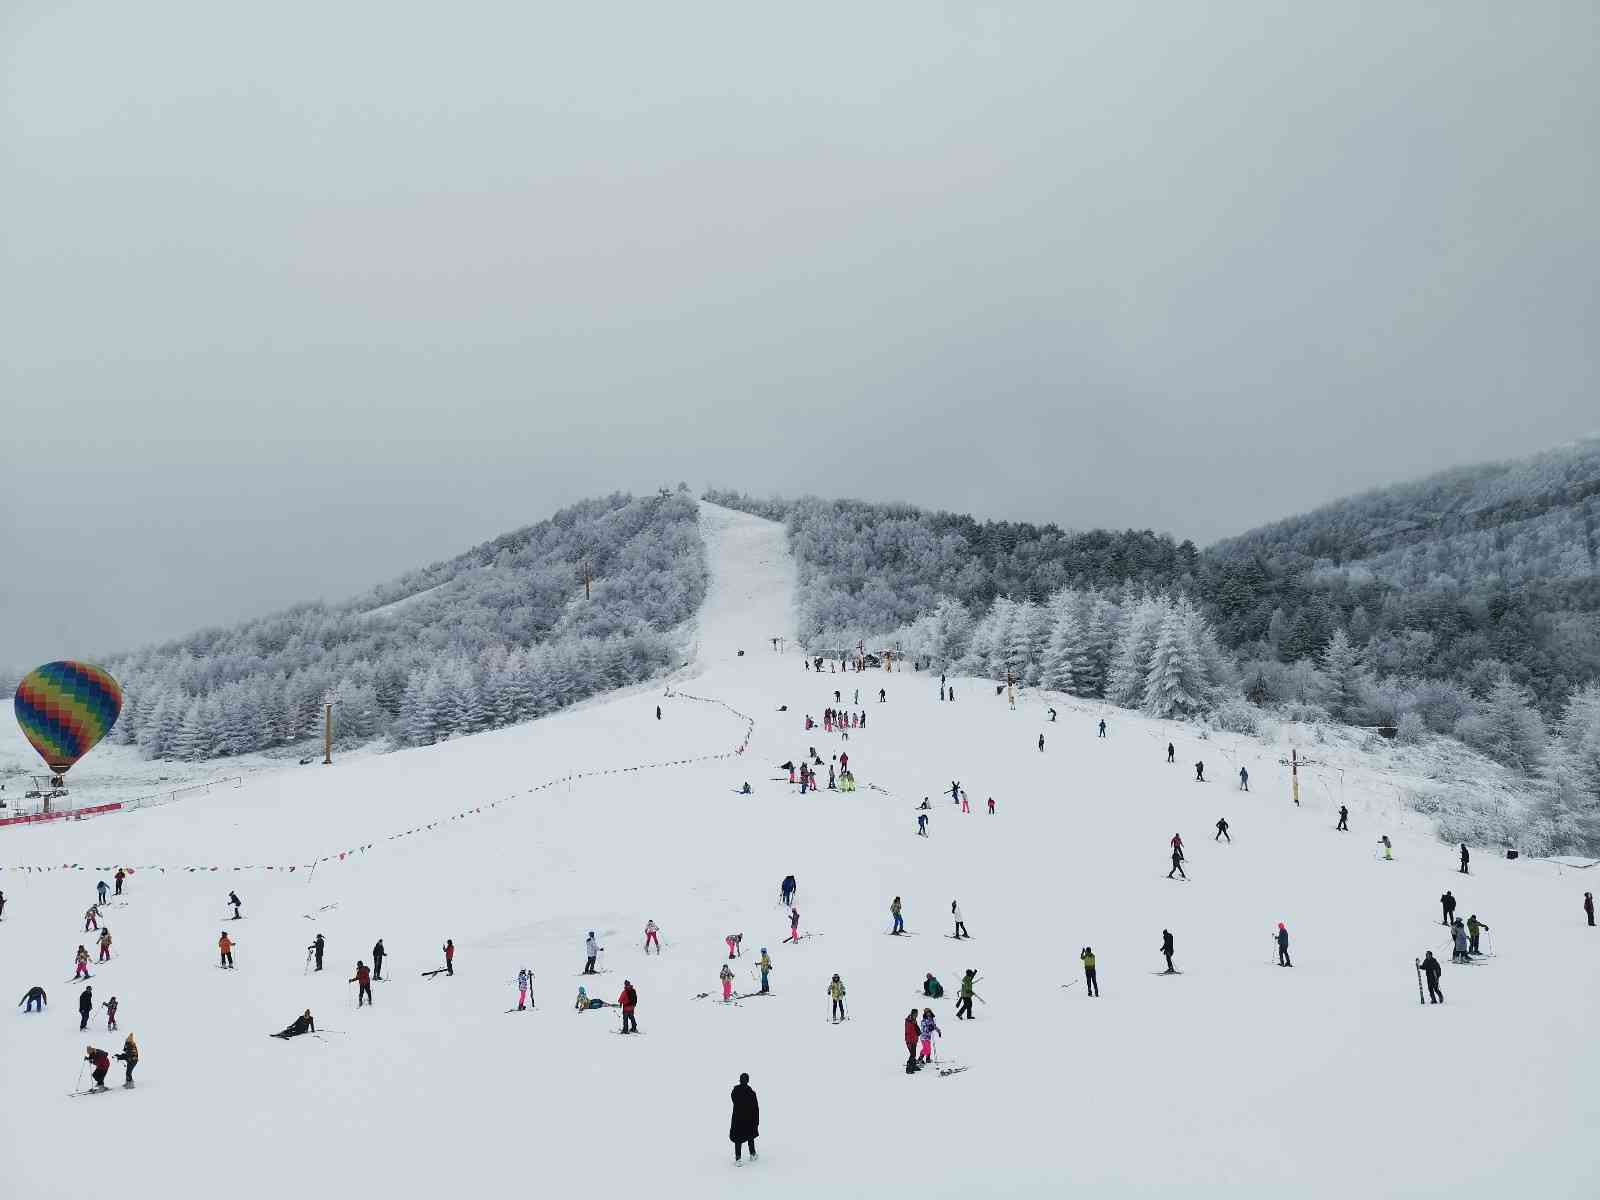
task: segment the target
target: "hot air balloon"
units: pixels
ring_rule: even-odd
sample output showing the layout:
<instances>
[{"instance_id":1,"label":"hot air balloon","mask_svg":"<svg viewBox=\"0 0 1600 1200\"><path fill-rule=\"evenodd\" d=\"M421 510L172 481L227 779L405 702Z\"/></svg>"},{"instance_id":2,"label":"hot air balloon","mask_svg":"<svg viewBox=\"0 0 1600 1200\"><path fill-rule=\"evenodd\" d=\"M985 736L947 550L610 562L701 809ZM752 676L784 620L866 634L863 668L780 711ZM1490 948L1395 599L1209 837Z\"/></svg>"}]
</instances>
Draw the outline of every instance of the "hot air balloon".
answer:
<instances>
[{"instance_id":1,"label":"hot air balloon","mask_svg":"<svg viewBox=\"0 0 1600 1200\"><path fill-rule=\"evenodd\" d=\"M19 727L56 777L62 776L111 730L121 710L123 695L119 683L102 668L75 661L56 661L41 666L24 677L15 693L14 708Z\"/></svg>"}]
</instances>

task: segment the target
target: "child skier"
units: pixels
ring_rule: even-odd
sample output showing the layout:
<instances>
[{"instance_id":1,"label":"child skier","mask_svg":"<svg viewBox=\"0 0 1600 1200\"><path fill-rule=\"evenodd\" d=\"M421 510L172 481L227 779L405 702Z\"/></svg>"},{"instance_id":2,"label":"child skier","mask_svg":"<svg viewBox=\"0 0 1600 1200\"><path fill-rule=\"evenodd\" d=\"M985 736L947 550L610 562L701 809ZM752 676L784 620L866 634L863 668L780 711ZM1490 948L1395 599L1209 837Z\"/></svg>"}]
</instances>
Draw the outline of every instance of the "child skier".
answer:
<instances>
[{"instance_id":1,"label":"child skier","mask_svg":"<svg viewBox=\"0 0 1600 1200\"><path fill-rule=\"evenodd\" d=\"M906 1073L911 1074L915 1073L919 1066L917 1059L917 1044L920 1034L920 1028L917 1009L913 1008L908 1014L904 1023L904 1038L908 1055L906 1066Z\"/></svg>"},{"instance_id":2,"label":"child skier","mask_svg":"<svg viewBox=\"0 0 1600 1200\"><path fill-rule=\"evenodd\" d=\"M125 1081L123 1087L128 1088L133 1088L133 1072L139 1061L140 1053L134 1037L131 1033L125 1039L123 1050L113 1057L125 1063Z\"/></svg>"},{"instance_id":3,"label":"child skier","mask_svg":"<svg viewBox=\"0 0 1600 1200\"><path fill-rule=\"evenodd\" d=\"M719 974L722 987L723 1003L731 1002L734 976L731 969L725 961L721 967Z\"/></svg>"},{"instance_id":4,"label":"child skier","mask_svg":"<svg viewBox=\"0 0 1600 1200\"><path fill-rule=\"evenodd\" d=\"M111 948L112 940L109 927L104 927L98 942L99 954L98 961L102 963L109 961L111 957Z\"/></svg>"},{"instance_id":5,"label":"child skier","mask_svg":"<svg viewBox=\"0 0 1600 1200\"><path fill-rule=\"evenodd\" d=\"M526 967L518 971L517 984L519 992L517 1011L525 1011L532 978L531 973Z\"/></svg>"},{"instance_id":6,"label":"child skier","mask_svg":"<svg viewBox=\"0 0 1600 1200\"><path fill-rule=\"evenodd\" d=\"M645 932L644 952L648 955L652 943L655 947L657 954L661 954L661 948L658 938L659 926L652 919L647 921Z\"/></svg>"},{"instance_id":7,"label":"child skier","mask_svg":"<svg viewBox=\"0 0 1600 1200\"><path fill-rule=\"evenodd\" d=\"M117 1029L117 1012L119 1004L118 999L114 996L102 1005L106 1010L107 1014L107 1031L113 1031Z\"/></svg>"},{"instance_id":8,"label":"child skier","mask_svg":"<svg viewBox=\"0 0 1600 1200\"><path fill-rule=\"evenodd\" d=\"M931 1060L933 1036L942 1036L942 1032L938 1026L931 1008L924 1008L920 1025L920 1051L919 1062L925 1064Z\"/></svg>"},{"instance_id":9,"label":"child skier","mask_svg":"<svg viewBox=\"0 0 1600 1200\"><path fill-rule=\"evenodd\" d=\"M233 943L225 931L220 934L218 943L220 959L219 965L224 968L232 969L234 965L232 953Z\"/></svg>"},{"instance_id":10,"label":"child skier","mask_svg":"<svg viewBox=\"0 0 1600 1200\"><path fill-rule=\"evenodd\" d=\"M358 960L355 970L355 975L347 982L358 983L358 998L357 1005L358 1009L364 1005L372 1005L371 979L370 970L362 961Z\"/></svg>"},{"instance_id":11,"label":"child skier","mask_svg":"<svg viewBox=\"0 0 1600 1200\"><path fill-rule=\"evenodd\" d=\"M73 979L84 978L89 978L89 954L86 948L80 944L75 955L75 971Z\"/></svg>"},{"instance_id":12,"label":"child skier","mask_svg":"<svg viewBox=\"0 0 1600 1200\"><path fill-rule=\"evenodd\" d=\"M729 933L724 939L728 949L728 959L733 959L739 956L742 943L742 933Z\"/></svg>"},{"instance_id":13,"label":"child skier","mask_svg":"<svg viewBox=\"0 0 1600 1200\"><path fill-rule=\"evenodd\" d=\"M826 993L831 997L830 1019L835 1023L841 1022L846 1019L844 1000L846 990L839 974L834 973Z\"/></svg>"},{"instance_id":14,"label":"child skier","mask_svg":"<svg viewBox=\"0 0 1600 1200\"><path fill-rule=\"evenodd\" d=\"M797 908L791 908L789 917L790 927L790 935L783 941L797 943L799 939L798 928L800 919L800 915Z\"/></svg>"}]
</instances>

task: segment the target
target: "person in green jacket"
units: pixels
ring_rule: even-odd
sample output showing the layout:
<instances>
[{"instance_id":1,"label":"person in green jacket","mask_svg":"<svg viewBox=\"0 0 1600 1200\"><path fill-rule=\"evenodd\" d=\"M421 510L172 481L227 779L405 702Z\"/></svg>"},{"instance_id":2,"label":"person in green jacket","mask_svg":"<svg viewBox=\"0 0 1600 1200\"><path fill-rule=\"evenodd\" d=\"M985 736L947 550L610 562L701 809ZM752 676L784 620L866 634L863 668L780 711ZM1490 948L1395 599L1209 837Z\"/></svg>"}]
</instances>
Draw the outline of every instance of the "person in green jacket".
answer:
<instances>
[{"instance_id":1,"label":"person in green jacket","mask_svg":"<svg viewBox=\"0 0 1600 1200\"><path fill-rule=\"evenodd\" d=\"M1091 947L1086 946L1080 954L1080 958L1085 974L1086 994L1095 997L1099 997L1096 968L1096 958Z\"/></svg>"},{"instance_id":2,"label":"person in green jacket","mask_svg":"<svg viewBox=\"0 0 1600 1200\"><path fill-rule=\"evenodd\" d=\"M1481 932L1490 928L1472 913L1467 922L1467 928L1469 936L1469 955L1481 955L1479 945Z\"/></svg>"},{"instance_id":3,"label":"person in green jacket","mask_svg":"<svg viewBox=\"0 0 1600 1200\"><path fill-rule=\"evenodd\" d=\"M896 896L891 903L890 910L893 921L893 927L890 933L898 935L904 933L904 923L902 913L902 904L900 896Z\"/></svg>"},{"instance_id":4,"label":"person in green jacket","mask_svg":"<svg viewBox=\"0 0 1600 1200\"><path fill-rule=\"evenodd\" d=\"M975 969L970 969L965 972L959 987L958 1002L956 1013L957 1019L975 1019L972 1006L975 995L974 988L976 973Z\"/></svg>"},{"instance_id":5,"label":"person in green jacket","mask_svg":"<svg viewBox=\"0 0 1600 1200\"><path fill-rule=\"evenodd\" d=\"M923 989L924 996L930 998L942 998L945 993L941 983L932 973L928 973L925 978Z\"/></svg>"},{"instance_id":6,"label":"person in green jacket","mask_svg":"<svg viewBox=\"0 0 1600 1200\"><path fill-rule=\"evenodd\" d=\"M832 1001L830 1019L836 1023L846 1019L844 1000L846 990L839 975L836 972L833 976L827 991Z\"/></svg>"}]
</instances>

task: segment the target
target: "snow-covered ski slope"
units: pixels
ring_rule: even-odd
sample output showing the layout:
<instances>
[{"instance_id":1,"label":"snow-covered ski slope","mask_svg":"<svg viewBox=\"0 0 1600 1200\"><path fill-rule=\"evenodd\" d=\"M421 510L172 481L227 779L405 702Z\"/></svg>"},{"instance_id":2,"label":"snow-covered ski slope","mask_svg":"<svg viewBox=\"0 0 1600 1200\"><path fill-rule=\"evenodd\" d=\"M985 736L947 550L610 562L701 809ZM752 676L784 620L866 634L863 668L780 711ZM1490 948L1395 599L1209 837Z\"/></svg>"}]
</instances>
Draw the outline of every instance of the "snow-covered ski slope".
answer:
<instances>
[{"instance_id":1,"label":"snow-covered ski slope","mask_svg":"<svg viewBox=\"0 0 1600 1200\"><path fill-rule=\"evenodd\" d=\"M11 1002L37 981L50 991L48 1014L6 1016L0 1048L0 1194L31 1199L112 1190L122 1197L512 1194L1044 1195L1087 1186L1091 1194L1400 1195L1591 1197L1600 1193L1600 1045L1593 1028L1600 932L1583 927L1580 900L1597 873L1477 856L1471 877L1457 875L1452 848L1391 825L1391 798L1353 788L1348 835L1320 794L1294 810L1272 755L1253 761L1251 795L1229 779L1192 783L1194 759L1224 775L1215 744L1178 730L1178 766L1164 764L1168 727L1113 710L1102 741L1090 708L1026 699L1013 713L984 681L959 679L953 704L926 673L813 675L767 640L790 631L794 578L779 526L708 506L703 513L715 579L699 624L697 661L671 686L748 712L758 724L744 757L591 778L529 794L535 784L581 771L727 752L745 729L726 709L649 690L600 700L543 721L429 748L255 776L238 793L75 825L0 831L0 982ZM116 1051L123 1034L78 1033L71 965L96 872L16 873L14 863L277 864L369 842L374 849L307 873L136 871L125 906L107 909L117 957L93 978L96 1004L114 994L144 1053L135 1091L68 1099L86 1042ZM902 1023L928 970L945 983L940 1054L968 1071L905 1076ZM826 758L848 748L862 790L798 797L772 767L814 745ZM1491 926L1493 956L1472 967L1449 966L1437 897L1447 888ZM763 944L773 953L775 995L726 1008L713 1000L728 932L744 932L740 991ZM727 1091L746 1070L761 1100L760 1162L732 1167ZM616 1011L573 1012L577 984L614 1001L626 977L638 985L640 1038L619 1037ZM848 741L801 729L837 687L869 715ZM382 936L390 954L374 1009L352 1010L352 966ZM1430 947L1445 961L1446 1006L1419 1008L1412 960ZM803 931L824 934L791 947L774 891L786 872L798 875ZM954 989L965 967L980 969L978 1021L954 1021ZM283 1043L267 1037L308 1006L330 1034ZM385 836L502 797L500 806L394 842ZM833 971L846 981L850 1021L830 1025L825 987ZM538 1011L512 1014L514 974L534 968ZM1191 883L1164 879L1173 832L1184 834ZM1076 953L1092 944L1104 996L1085 998ZM578 979L589 929L607 946L598 980ZM1288 922L1295 968L1271 966L1276 921ZM1180 976L1158 977L1162 928L1175 933ZM458 947L456 976L425 979L447 937ZM661 958L642 956L642 926L653 917L667 942ZM328 970L305 975L306 944L325 933ZM959 898L973 941L947 939L951 899ZM913 937L890 938L889 902L899 894ZM237 938L235 972L215 966L221 930ZM934 797L930 838L915 837L915 803ZM962 816L941 793L957 778L974 808ZM243 896L245 921L224 922L229 888ZM1396 861L1378 861L1374 842L1396 836ZM1212 842L1217 817L1230 820L1233 845Z\"/></svg>"}]
</instances>

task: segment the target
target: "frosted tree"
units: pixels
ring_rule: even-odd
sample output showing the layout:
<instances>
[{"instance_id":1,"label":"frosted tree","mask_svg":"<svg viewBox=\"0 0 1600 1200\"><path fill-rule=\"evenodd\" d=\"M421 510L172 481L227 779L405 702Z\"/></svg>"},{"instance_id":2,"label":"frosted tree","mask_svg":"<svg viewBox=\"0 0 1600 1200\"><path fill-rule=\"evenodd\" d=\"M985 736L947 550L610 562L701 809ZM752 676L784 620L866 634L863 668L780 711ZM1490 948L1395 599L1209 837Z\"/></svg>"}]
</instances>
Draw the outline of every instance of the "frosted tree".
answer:
<instances>
[{"instance_id":1,"label":"frosted tree","mask_svg":"<svg viewBox=\"0 0 1600 1200\"><path fill-rule=\"evenodd\" d=\"M1111 664L1106 696L1115 703L1129 707L1142 704L1147 684L1152 657L1166 612L1164 604L1147 596L1140 600L1126 615Z\"/></svg>"},{"instance_id":2,"label":"frosted tree","mask_svg":"<svg viewBox=\"0 0 1600 1200\"><path fill-rule=\"evenodd\" d=\"M941 664L948 664L959 660L967 652L973 632L973 620L965 606L955 599L946 599L940 603L934 613L934 641L931 649L934 659Z\"/></svg>"},{"instance_id":3,"label":"frosted tree","mask_svg":"<svg viewBox=\"0 0 1600 1200\"><path fill-rule=\"evenodd\" d=\"M1458 738L1501 763L1522 770L1527 770L1541 758L1545 747L1543 720L1532 705L1526 692L1507 675L1502 675L1493 686L1488 696L1474 706L1473 710L1456 722L1455 733Z\"/></svg>"},{"instance_id":4,"label":"frosted tree","mask_svg":"<svg viewBox=\"0 0 1600 1200\"><path fill-rule=\"evenodd\" d=\"M1550 793L1541 807L1541 815L1550 825L1555 846L1594 854L1600 847L1600 685L1590 684L1572 693L1554 730L1555 737L1546 754L1545 771L1551 783Z\"/></svg>"},{"instance_id":5,"label":"frosted tree","mask_svg":"<svg viewBox=\"0 0 1600 1200\"><path fill-rule=\"evenodd\" d=\"M1364 671L1361 653L1353 644L1343 628L1335 630L1321 657L1321 667L1325 682L1325 701L1332 715L1341 720L1348 719L1361 694Z\"/></svg>"},{"instance_id":6,"label":"frosted tree","mask_svg":"<svg viewBox=\"0 0 1600 1200\"><path fill-rule=\"evenodd\" d=\"M1086 692L1090 683L1091 669L1081 599L1075 592L1063 591L1053 600L1050 607L1054 620L1043 659L1040 682L1047 688L1078 694Z\"/></svg>"},{"instance_id":7,"label":"frosted tree","mask_svg":"<svg viewBox=\"0 0 1600 1200\"><path fill-rule=\"evenodd\" d=\"M1209 689L1189 620L1183 606L1173 605L1162 617L1149 663L1141 706L1147 714L1162 718L1187 717L1205 708Z\"/></svg>"},{"instance_id":8,"label":"frosted tree","mask_svg":"<svg viewBox=\"0 0 1600 1200\"><path fill-rule=\"evenodd\" d=\"M1108 596L1097 592L1087 603L1083 612L1083 632L1088 674L1086 678L1080 677L1079 684L1084 695L1103 696L1107 693L1112 664L1123 619L1122 608Z\"/></svg>"}]
</instances>

